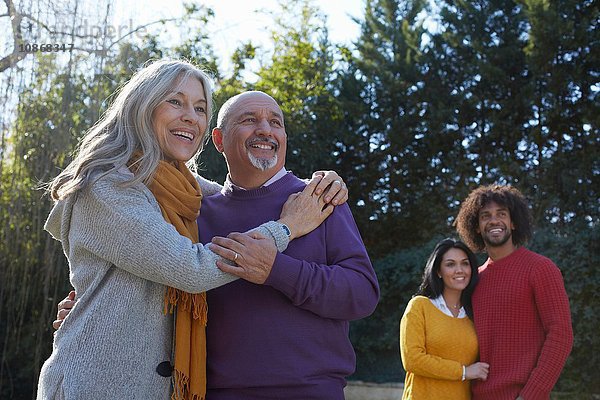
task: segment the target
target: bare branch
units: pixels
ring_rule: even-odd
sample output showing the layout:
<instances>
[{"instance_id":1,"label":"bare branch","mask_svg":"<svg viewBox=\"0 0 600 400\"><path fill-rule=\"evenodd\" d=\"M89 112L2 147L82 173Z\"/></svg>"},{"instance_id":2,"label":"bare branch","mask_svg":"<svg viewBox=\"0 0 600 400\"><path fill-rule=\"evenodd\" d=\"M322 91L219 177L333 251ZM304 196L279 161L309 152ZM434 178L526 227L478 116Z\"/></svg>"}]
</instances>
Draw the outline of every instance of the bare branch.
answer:
<instances>
[{"instance_id":1,"label":"bare branch","mask_svg":"<svg viewBox=\"0 0 600 400\"><path fill-rule=\"evenodd\" d=\"M180 20L182 18L170 18L168 19L163 19L151 22L137 27L137 28L132 30L124 35L120 37L116 40L109 44L108 49L112 48L112 46L113 46L121 41L127 37L128 37L141 30L145 29L149 26L160 23L164 23L169 22Z\"/></svg>"},{"instance_id":2,"label":"bare branch","mask_svg":"<svg viewBox=\"0 0 600 400\"><path fill-rule=\"evenodd\" d=\"M27 13L18 12L14 5L13 0L4 0L8 10L7 14L1 15L10 17L13 37L13 49L11 53L0 59L0 72L12 67L26 57L29 53L20 51L19 45L23 43L23 39L21 29L21 24L24 19L33 22L50 35L67 38L88 39L96 38L96 35L86 34L81 34L74 32L67 32L53 29L45 23L37 18ZM180 21L184 17L172 18L156 20L139 26L129 31L110 43L105 49L98 49L76 46L71 49L84 52L92 54L100 54L104 53L125 39L151 26L158 24L164 24L168 22Z\"/></svg>"},{"instance_id":3,"label":"bare branch","mask_svg":"<svg viewBox=\"0 0 600 400\"><path fill-rule=\"evenodd\" d=\"M25 58L27 54L19 51L19 43L22 43L21 22L22 18L16 11L14 4L12 0L4 0L8 11L8 15L10 18L13 37L13 49L10 54L0 60L0 72L1 72L9 68Z\"/></svg>"},{"instance_id":4,"label":"bare branch","mask_svg":"<svg viewBox=\"0 0 600 400\"><path fill-rule=\"evenodd\" d=\"M25 58L28 53L16 51L13 51L12 53L7 56L0 59L0 72L2 72L10 68L15 65L20 61Z\"/></svg>"}]
</instances>

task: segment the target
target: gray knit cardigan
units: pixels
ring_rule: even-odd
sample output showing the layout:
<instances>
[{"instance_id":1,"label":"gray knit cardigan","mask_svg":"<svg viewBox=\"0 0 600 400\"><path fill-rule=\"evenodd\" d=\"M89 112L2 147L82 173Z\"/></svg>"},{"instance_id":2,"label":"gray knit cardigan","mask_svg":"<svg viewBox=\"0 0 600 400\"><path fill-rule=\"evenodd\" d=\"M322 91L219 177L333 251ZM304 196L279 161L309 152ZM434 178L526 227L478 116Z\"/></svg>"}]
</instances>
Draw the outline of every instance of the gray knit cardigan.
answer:
<instances>
[{"instance_id":1,"label":"gray knit cardigan","mask_svg":"<svg viewBox=\"0 0 600 400\"><path fill-rule=\"evenodd\" d=\"M219 271L214 262L219 258L204 246L192 242L178 233L173 226L165 221L155 198L144 184L124 188L121 184L132 177L128 169L122 169L101 178L86 188L56 203L44 228L60 241L69 263L71 283L77 293L78 301L54 336L53 352L41 369L36 399L113 399L166 400L170 398L171 380L157 372L158 365L171 359L173 317L163 313L166 285L193 293L203 292L230 282L237 278ZM287 247L287 238L270 222L259 228L261 233L275 237L280 252ZM221 186L203 179L198 179L205 197L220 190Z\"/></svg>"}]
</instances>

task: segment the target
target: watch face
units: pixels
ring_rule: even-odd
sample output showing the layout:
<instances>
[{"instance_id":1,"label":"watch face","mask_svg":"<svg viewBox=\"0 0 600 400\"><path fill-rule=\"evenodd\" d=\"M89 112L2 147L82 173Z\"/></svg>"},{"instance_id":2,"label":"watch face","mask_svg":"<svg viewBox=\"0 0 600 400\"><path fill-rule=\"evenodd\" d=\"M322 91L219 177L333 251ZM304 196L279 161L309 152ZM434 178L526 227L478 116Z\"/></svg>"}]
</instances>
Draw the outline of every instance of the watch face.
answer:
<instances>
[{"instance_id":1,"label":"watch face","mask_svg":"<svg viewBox=\"0 0 600 400\"><path fill-rule=\"evenodd\" d=\"M282 227L286 235L289 237L291 236L291 232L288 226L284 224L282 224Z\"/></svg>"}]
</instances>

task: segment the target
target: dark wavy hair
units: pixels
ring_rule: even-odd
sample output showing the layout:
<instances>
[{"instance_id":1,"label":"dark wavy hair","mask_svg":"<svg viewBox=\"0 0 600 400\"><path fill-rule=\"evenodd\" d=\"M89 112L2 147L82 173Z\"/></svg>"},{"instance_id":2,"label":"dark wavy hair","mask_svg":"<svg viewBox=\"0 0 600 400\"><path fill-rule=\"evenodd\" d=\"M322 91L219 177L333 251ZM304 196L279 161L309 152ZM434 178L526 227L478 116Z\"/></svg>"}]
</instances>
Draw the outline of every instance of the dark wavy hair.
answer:
<instances>
[{"instance_id":1,"label":"dark wavy hair","mask_svg":"<svg viewBox=\"0 0 600 400\"><path fill-rule=\"evenodd\" d=\"M461 239L471 248L477 252L483 252L485 248L485 244L482 236L478 231L479 223L479 211L490 202L494 202L507 208L510 213L511 220L515 228L512 232L512 241L515 246L520 246L525 244L531 238L533 230L532 216L526 200L522 193L517 189L508 185L495 185L482 186L472 191L464 201L461 206L457 217L454 224Z\"/></svg>"},{"instance_id":2,"label":"dark wavy hair","mask_svg":"<svg viewBox=\"0 0 600 400\"><path fill-rule=\"evenodd\" d=\"M437 243L426 264L422 278L422 281L416 295L422 295L433 299L438 297L442 294L444 287L443 281L438 275L444 254L451 249L456 248L464 251L468 258L471 269L471 278L469 283L465 289L461 292L461 302L469 318L473 319L473 313L471 299L473 292L478 281L478 268L476 256L466 244L458 240L447 238Z\"/></svg>"}]
</instances>

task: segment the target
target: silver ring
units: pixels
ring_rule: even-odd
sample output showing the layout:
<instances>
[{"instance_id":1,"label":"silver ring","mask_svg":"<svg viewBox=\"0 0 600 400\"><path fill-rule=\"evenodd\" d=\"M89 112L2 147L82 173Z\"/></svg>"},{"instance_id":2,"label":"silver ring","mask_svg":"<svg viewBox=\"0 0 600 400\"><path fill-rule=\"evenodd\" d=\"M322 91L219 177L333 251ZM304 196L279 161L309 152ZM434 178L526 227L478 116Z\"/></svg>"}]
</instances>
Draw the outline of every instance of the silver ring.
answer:
<instances>
[{"instance_id":1,"label":"silver ring","mask_svg":"<svg viewBox=\"0 0 600 400\"><path fill-rule=\"evenodd\" d=\"M238 258L238 256L239 256L237 252L235 253L234 262L236 262Z\"/></svg>"},{"instance_id":2,"label":"silver ring","mask_svg":"<svg viewBox=\"0 0 600 400\"><path fill-rule=\"evenodd\" d=\"M332 183L335 183L340 184L341 187L342 183L340 180L336 180Z\"/></svg>"}]
</instances>

